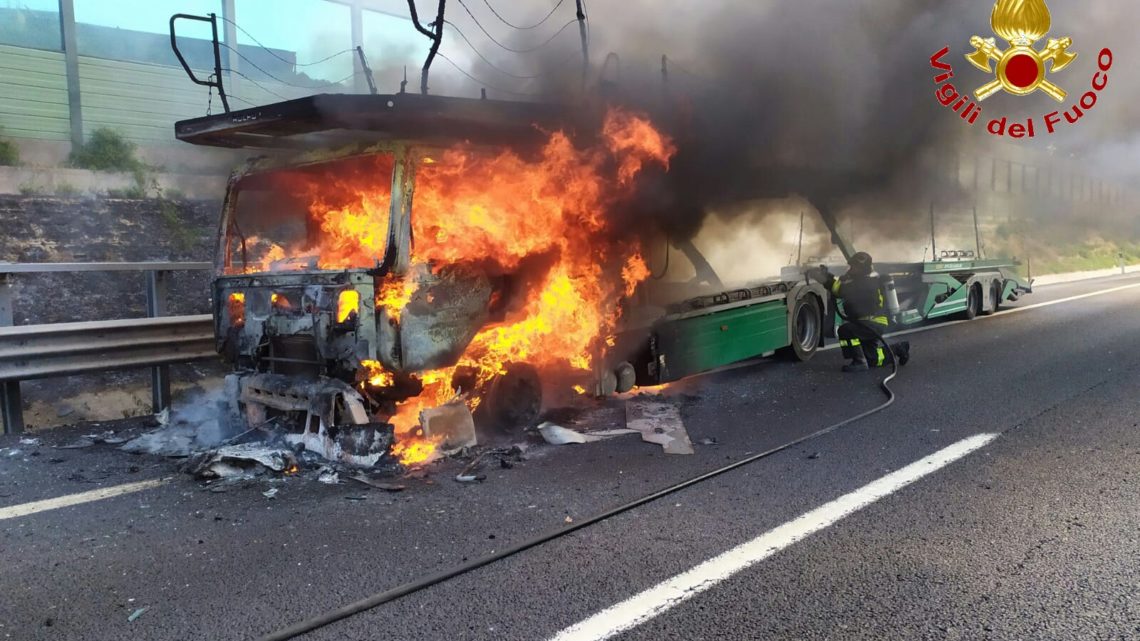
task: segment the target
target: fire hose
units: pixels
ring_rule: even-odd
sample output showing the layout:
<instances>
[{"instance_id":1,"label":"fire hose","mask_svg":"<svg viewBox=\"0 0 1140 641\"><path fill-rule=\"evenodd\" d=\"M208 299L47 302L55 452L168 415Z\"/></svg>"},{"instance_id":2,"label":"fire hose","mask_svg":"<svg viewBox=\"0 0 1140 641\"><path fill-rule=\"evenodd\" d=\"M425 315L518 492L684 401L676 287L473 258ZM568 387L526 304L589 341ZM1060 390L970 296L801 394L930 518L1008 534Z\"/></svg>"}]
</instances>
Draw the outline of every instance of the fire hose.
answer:
<instances>
[{"instance_id":1,"label":"fire hose","mask_svg":"<svg viewBox=\"0 0 1140 641\"><path fill-rule=\"evenodd\" d=\"M662 498L834 432L884 410L894 403L896 396L888 385L898 374L898 358L892 357L892 372L879 382L879 386L887 397L886 401L873 408L786 443L680 482L565 527L533 538L492 554L366 597L357 601L302 621L262 637L257 641L284 641L318 629L497 562L635 509ZM883 344L887 343L882 333L870 323L860 323L876 335Z\"/></svg>"}]
</instances>

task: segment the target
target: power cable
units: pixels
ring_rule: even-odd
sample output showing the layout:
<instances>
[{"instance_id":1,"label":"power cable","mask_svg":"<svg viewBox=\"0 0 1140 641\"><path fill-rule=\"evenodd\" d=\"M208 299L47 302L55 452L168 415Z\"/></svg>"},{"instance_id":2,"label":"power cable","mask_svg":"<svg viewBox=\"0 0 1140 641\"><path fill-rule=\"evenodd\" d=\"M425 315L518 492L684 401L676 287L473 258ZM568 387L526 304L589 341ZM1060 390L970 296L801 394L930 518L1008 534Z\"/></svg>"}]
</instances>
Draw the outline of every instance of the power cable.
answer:
<instances>
[{"instance_id":1,"label":"power cable","mask_svg":"<svg viewBox=\"0 0 1140 641\"><path fill-rule=\"evenodd\" d=\"M726 81L715 79L713 79L691 71L671 58L667 58L668 64L668 68L671 70L676 70L686 75L703 82L715 85L728 85Z\"/></svg>"},{"instance_id":2,"label":"power cable","mask_svg":"<svg viewBox=\"0 0 1140 641\"><path fill-rule=\"evenodd\" d=\"M283 80L269 72L232 47L223 43L218 43L222 46L233 52L240 58L251 66L259 71L269 78L281 84L303 89L321 89L328 85L301 85Z\"/></svg>"},{"instance_id":3,"label":"power cable","mask_svg":"<svg viewBox=\"0 0 1140 641\"><path fill-rule=\"evenodd\" d=\"M459 0L459 3L477 26L490 40L502 49L515 53L529 53L535 51L544 47L561 34L567 28L577 22L576 18L569 21L565 24L545 41L533 47L518 49L507 46L495 39L479 21L463 1Z\"/></svg>"},{"instance_id":4,"label":"power cable","mask_svg":"<svg viewBox=\"0 0 1140 641\"><path fill-rule=\"evenodd\" d=\"M279 55L258 40L246 30L234 21L222 16L223 21L231 24L249 38L262 49L272 56L283 62L299 67L311 66L320 64L345 53L351 53L353 49L346 49L330 55L320 60L306 63L299 63L294 60L290 60ZM229 47L224 43L218 43L223 45Z\"/></svg>"},{"instance_id":5,"label":"power cable","mask_svg":"<svg viewBox=\"0 0 1140 641\"><path fill-rule=\"evenodd\" d=\"M561 7L565 0L559 0L545 17L535 24L528 26L517 26L502 17L491 4L489 0L483 0L490 11L504 24L512 28L519 30L530 30L542 25L550 19L557 10Z\"/></svg>"},{"instance_id":6,"label":"power cable","mask_svg":"<svg viewBox=\"0 0 1140 641\"><path fill-rule=\"evenodd\" d=\"M257 641L285 641L438 584L515 555L637 508L690 487L831 433L886 409L894 403L896 398L888 383L898 375L897 358L892 358L892 372L879 383L888 400L876 407L784 444L670 486L584 520L523 542L493 554L367 597L339 608L316 616L262 637ZM873 329L878 336L882 339L882 334Z\"/></svg>"},{"instance_id":7,"label":"power cable","mask_svg":"<svg viewBox=\"0 0 1140 641\"><path fill-rule=\"evenodd\" d=\"M444 23L460 36L460 37L468 46L482 61L495 70L504 75L514 78L524 80L530 80L550 75L557 72L557 68L531 75L524 75L516 74L501 68L494 63L475 47L468 37L452 22L445 20ZM577 56L577 51L572 53ZM568 60L572 56L567 56Z\"/></svg>"},{"instance_id":8,"label":"power cable","mask_svg":"<svg viewBox=\"0 0 1140 641\"><path fill-rule=\"evenodd\" d=\"M463 75L482 86L495 91L506 94L525 97L534 97L540 94L530 93L518 92L500 88L485 82L469 73L463 69L456 63L441 52L438 52L437 55L450 64Z\"/></svg>"},{"instance_id":9,"label":"power cable","mask_svg":"<svg viewBox=\"0 0 1140 641\"><path fill-rule=\"evenodd\" d=\"M282 100L290 100L290 99L262 85L254 79L247 75L239 71L227 68L223 68L222 70L239 76L250 82L266 92ZM248 103L248 101L243 101Z\"/></svg>"}]
</instances>

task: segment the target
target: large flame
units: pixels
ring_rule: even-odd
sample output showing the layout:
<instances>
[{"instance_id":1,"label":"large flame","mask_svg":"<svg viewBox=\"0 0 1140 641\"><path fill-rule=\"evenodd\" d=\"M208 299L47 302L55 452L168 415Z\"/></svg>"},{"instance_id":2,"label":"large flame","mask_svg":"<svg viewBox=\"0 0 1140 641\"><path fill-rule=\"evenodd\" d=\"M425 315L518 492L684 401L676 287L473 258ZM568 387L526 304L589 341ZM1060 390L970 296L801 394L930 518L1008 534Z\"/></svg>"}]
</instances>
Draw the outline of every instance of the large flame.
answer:
<instances>
[{"instance_id":1,"label":"large flame","mask_svg":"<svg viewBox=\"0 0 1140 641\"><path fill-rule=\"evenodd\" d=\"M1041 39L1048 33L1051 27L1051 15L1045 0L998 0L994 7L991 18L991 25L995 33L1011 43L1028 45Z\"/></svg>"},{"instance_id":2,"label":"large flame","mask_svg":"<svg viewBox=\"0 0 1140 641\"><path fill-rule=\"evenodd\" d=\"M634 178L649 163L667 168L676 147L644 117L615 109L606 115L599 146L578 149L564 132L553 132L535 159L525 159L511 150L489 156L465 145L455 146L418 167L411 215L413 263L435 266L469 263L506 274L525 268L532 286L522 301L512 305L504 322L480 330L454 368L418 373L424 392L400 404L389 420L395 427L397 442L394 452L406 464L431 458L436 444L422 435L419 413L456 397L456 372L462 369L469 389L460 391L471 409L478 407L480 390L512 362L524 362L541 369L588 370L616 326L618 302L650 275L636 238L613 229L612 211L633 189ZM310 247L273 252L274 256L314 254L321 269L374 266L386 249L391 190L391 158L379 159L370 171L306 182L310 206ZM395 320L416 291L410 276L392 274L378 285L375 303ZM394 377L375 362L367 362L361 375L362 385L380 388L393 385Z\"/></svg>"}]
</instances>

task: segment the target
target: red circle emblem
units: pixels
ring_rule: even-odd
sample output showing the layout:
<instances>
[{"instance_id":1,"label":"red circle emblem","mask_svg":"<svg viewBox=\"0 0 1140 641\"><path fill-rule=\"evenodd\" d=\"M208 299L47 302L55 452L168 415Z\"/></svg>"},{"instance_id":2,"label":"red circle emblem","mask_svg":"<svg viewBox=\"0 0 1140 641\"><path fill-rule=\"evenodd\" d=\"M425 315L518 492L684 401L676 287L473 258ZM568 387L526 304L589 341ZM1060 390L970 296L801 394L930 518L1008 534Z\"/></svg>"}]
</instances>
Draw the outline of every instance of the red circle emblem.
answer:
<instances>
[{"instance_id":1,"label":"red circle emblem","mask_svg":"<svg viewBox=\"0 0 1140 641\"><path fill-rule=\"evenodd\" d=\"M1011 58L1005 68L1005 75L1010 84L1023 89L1033 86L1039 79L1039 70L1037 61L1031 56L1027 54L1020 54Z\"/></svg>"}]
</instances>

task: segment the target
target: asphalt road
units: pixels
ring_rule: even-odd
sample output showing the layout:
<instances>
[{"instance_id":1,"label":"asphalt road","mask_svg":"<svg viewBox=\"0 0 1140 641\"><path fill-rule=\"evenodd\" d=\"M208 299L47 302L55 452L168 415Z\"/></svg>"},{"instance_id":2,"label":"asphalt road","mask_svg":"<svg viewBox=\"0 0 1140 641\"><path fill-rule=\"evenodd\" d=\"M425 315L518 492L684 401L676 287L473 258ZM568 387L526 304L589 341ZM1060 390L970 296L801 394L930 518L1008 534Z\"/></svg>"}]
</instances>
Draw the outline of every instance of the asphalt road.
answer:
<instances>
[{"instance_id":1,"label":"asphalt road","mask_svg":"<svg viewBox=\"0 0 1140 641\"><path fill-rule=\"evenodd\" d=\"M899 398L891 408L856 424L516 556L306 635L303 639L590 639L1140 639L1140 401L1135 393L1140 379L1140 278L1126 277L1041 288L1010 313L968 323L944 324L911 336L915 358L892 384ZM71 451L50 447L93 429L56 430L35 447L0 438L0 509L143 480L169 478L157 487L84 504L0 519L0 639L250 639L368 595L481 556L729 462L796 438L881 403L875 375L842 375L834 349L805 364L763 362L686 381L669 389L694 442L712 438L692 456L669 456L631 436L574 447L533 446L513 468L488 468L483 484L454 483L461 461L435 465L394 495L354 485L325 485L301 478L252 482L218 494L176 471L172 461L125 454L105 445ZM832 507L922 459L981 435L996 435L983 446L845 515ZM791 535L753 562L741 562L709 581L692 580L693 569L714 557L802 526L801 514L826 515L811 533ZM1116 292L1038 307L1030 306L1120 287ZM663 583L678 591L654 606L653 596Z\"/></svg>"}]
</instances>

